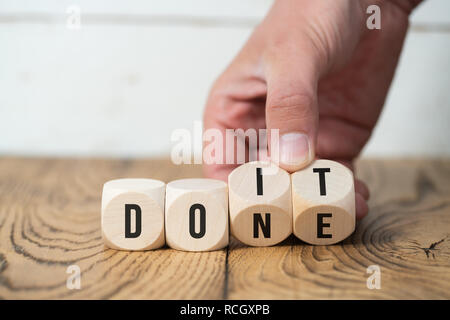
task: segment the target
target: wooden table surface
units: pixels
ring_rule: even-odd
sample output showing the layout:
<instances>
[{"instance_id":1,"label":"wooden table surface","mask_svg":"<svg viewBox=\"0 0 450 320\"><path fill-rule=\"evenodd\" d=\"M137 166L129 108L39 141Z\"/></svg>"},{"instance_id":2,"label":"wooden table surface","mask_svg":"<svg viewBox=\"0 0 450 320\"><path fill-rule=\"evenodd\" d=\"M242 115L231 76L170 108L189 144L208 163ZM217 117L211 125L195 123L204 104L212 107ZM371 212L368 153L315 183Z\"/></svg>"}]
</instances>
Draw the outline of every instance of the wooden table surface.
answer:
<instances>
[{"instance_id":1,"label":"wooden table surface","mask_svg":"<svg viewBox=\"0 0 450 320\"><path fill-rule=\"evenodd\" d=\"M368 183L371 191L370 215L358 223L355 233L341 244L330 246L310 246L293 237L274 247L258 248L247 247L233 240L228 249L214 252L196 253L181 252L166 248L145 252L127 252L108 249L103 246L100 228L100 207L102 184L107 180L124 177L149 177L169 181L180 178L201 176L201 168L197 166L176 166L165 160L121 160L33 159L5 157L0 159L0 298L45 298L184 299L370 299L450 298L450 160L363 160L358 163L358 176ZM81 268L81 290L69 290L66 285L68 267L75 264ZM366 282L369 275L366 270L369 265L378 265L381 270L381 290L367 289Z\"/></svg>"}]
</instances>

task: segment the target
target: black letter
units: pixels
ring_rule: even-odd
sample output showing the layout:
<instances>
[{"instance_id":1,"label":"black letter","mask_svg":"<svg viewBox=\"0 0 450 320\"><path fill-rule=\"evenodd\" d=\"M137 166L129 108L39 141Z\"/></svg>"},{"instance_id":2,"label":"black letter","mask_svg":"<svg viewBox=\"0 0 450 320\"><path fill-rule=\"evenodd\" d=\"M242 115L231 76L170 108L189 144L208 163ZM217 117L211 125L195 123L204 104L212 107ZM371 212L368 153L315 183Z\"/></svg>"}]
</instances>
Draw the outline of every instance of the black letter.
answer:
<instances>
[{"instance_id":1,"label":"black letter","mask_svg":"<svg viewBox=\"0 0 450 320\"><path fill-rule=\"evenodd\" d=\"M256 168L256 172L257 186L257 195L263 195L263 189L262 172L262 168Z\"/></svg>"},{"instance_id":2,"label":"black letter","mask_svg":"<svg viewBox=\"0 0 450 320\"><path fill-rule=\"evenodd\" d=\"M323 234L323 228L326 227L330 227L330 224L328 223L323 223L323 218L328 217L332 218L332 214L330 213L318 213L317 216L317 238L332 238L332 235L330 234Z\"/></svg>"},{"instance_id":3,"label":"black letter","mask_svg":"<svg viewBox=\"0 0 450 320\"><path fill-rule=\"evenodd\" d=\"M203 237L205 235L206 231L206 211L204 206L200 204L196 203L198 204L194 204L190 207L189 214L189 229L190 235L194 238L198 239ZM195 211L198 209L200 213L200 231L196 234L195 227Z\"/></svg>"},{"instance_id":4,"label":"black letter","mask_svg":"<svg viewBox=\"0 0 450 320\"><path fill-rule=\"evenodd\" d=\"M138 205L134 204L125 204L125 238L136 238L140 236L141 232L141 226L142 220L141 213L141 209ZM136 229L134 233L131 232L131 210L135 210L136 220Z\"/></svg>"},{"instance_id":5,"label":"black letter","mask_svg":"<svg viewBox=\"0 0 450 320\"><path fill-rule=\"evenodd\" d=\"M330 168L314 168L312 172L319 173L320 191L320 195L323 196L327 195L326 194L325 175L326 172L330 172Z\"/></svg>"},{"instance_id":6,"label":"black letter","mask_svg":"<svg viewBox=\"0 0 450 320\"><path fill-rule=\"evenodd\" d=\"M270 230L271 230L270 223L270 213L266 213L265 216L266 223L264 225L264 222L260 213L254 213L254 238L259 238L259 230L258 225L260 225L265 238L270 238L271 235Z\"/></svg>"}]
</instances>

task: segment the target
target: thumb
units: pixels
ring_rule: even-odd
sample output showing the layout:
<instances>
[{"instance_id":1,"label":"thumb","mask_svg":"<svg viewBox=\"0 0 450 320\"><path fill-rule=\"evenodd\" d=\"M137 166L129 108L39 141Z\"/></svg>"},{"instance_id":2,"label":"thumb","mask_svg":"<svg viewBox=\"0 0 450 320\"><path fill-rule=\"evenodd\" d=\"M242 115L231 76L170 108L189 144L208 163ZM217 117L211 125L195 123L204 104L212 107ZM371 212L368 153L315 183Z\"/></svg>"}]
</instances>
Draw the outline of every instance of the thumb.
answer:
<instances>
[{"instance_id":1,"label":"thumb","mask_svg":"<svg viewBox=\"0 0 450 320\"><path fill-rule=\"evenodd\" d=\"M268 58L266 65L267 96L266 105L266 126L271 140L276 138L272 131L279 129L279 153L271 149L272 160L275 157L280 167L290 172L296 171L308 165L315 157L315 149L318 125L317 84L321 69L319 58L312 50L305 50L301 50ZM273 146L274 141L270 141L269 146Z\"/></svg>"}]
</instances>

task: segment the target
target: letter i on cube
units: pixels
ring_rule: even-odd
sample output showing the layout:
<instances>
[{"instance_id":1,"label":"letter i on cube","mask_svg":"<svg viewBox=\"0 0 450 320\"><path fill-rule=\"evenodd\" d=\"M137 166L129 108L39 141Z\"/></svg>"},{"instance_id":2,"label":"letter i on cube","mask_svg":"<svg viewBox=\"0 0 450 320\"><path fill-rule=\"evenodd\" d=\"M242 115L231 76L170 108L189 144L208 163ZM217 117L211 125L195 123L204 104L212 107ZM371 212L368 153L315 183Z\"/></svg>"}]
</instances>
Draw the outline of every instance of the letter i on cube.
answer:
<instances>
[{"instance_id":1,"label":"letter i on cube","mask_svg":"<svg viewBox=\"0 0 450 320\"><path fill-rule=\"evenodd\" d=\"M231 233L239 240L247 245L256 246L269 246L277 244L287 238L292 232L292 207L290 181L290 177L287 172L268 162L255 161L247 163L233 170L228 177Z\"/></svg>"}]
</instances>

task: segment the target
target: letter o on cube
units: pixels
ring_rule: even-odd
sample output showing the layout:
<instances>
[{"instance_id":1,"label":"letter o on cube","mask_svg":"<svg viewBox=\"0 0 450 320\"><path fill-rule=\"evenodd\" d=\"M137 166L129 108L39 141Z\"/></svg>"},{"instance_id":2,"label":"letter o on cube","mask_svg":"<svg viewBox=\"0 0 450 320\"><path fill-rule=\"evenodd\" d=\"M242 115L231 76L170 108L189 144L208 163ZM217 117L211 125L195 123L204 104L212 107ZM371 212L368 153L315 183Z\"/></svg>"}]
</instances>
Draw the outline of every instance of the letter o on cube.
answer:
<instances>
[{"instance_id":1,"label":"letter o on cube","mask_svg":"<svg viewBox=\"0 0 450 320\"><path fill-rule=\"evenodd\" d=\"M118 179L109 181L104 184L102 198L102 215L101 219L102 231L102 236L105 244L109 247L114 249L135 251L155 249L163 246L165 242L164 221L164 209L165 183L159 180L147 179Z\"/></svg>"},{"instance_id":2,"label":"letter o on cube","mask_svg":"<svg viewBox=\"0 0 450 320\"><path fill-rule=\"evenodd\" d=\"M228 178L231 233L241 242L251 246L269 246L277 244L287 238L292 232L292 207L290 183L290 177L288 173L282 169L269 162L257 161L244 164L238 167L231 172Z\"/></svg>"},{"instance_id":3,"label":"letter o on cube","mask_svg":"<svg viewBox=\"0 0 450 320\"><path fill-rule=\"evenodd\" d=\"M166 212L165 216L166 228L166 241L169 246L174 249L186 251L209 251L221 249L228 245L229 238L228 215L228 197L227 184L223 181L212 179L182 179L173 181L167 184L166 193Z\"/></svg>"},{"instance_id":4,"label":"letter o on cube","mask_svg":"<svg viewBox=\"0 0 450 320\"><path fill-rule=\"evenodd\" d=\"M355 201L354 180L352 172L345 166L337 162L329 160L316 160L306 168L291 175L292 185L293 213L293 228L295 236L304 241L311 244L322 245L333 244L341 241L351 235L355 228Z\"/></svg>"}]
</instances>

